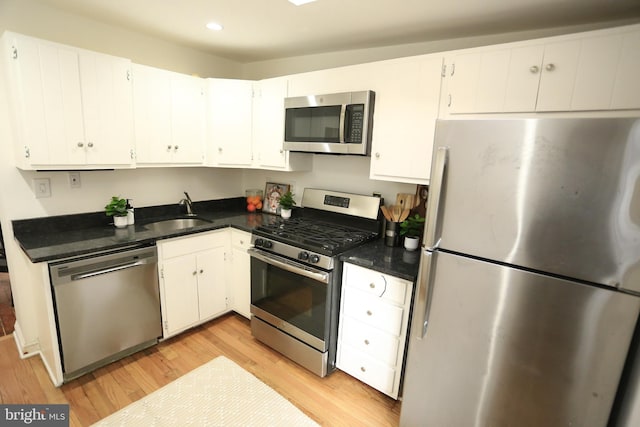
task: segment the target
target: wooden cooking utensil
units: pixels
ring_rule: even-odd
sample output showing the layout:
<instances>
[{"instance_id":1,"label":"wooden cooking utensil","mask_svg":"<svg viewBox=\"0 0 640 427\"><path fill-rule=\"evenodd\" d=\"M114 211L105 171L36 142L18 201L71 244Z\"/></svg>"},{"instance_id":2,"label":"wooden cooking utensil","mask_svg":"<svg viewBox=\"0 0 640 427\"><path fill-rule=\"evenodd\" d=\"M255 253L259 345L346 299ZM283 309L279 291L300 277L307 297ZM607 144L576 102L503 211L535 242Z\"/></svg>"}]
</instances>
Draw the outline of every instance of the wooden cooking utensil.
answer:
<instances>
[{"instance_id":1,"label":"wooden cooking utensil","mask_svg":"<svg viewBox=\"0 0 640 427\"><path fill-rule=\"evenodd\" d=\"M402 222L407 219L408 215L409 217L410 209L408 208L404 208L399 218L398 222Z\"/></svg>"},{"instance_id":2,"label":"wooden cooking utensil","mask_svg":"<svg viewBox=\"0 0 640 427\"><path fill-rule=\"evenodd\" d=\"M383 215L387 221L392 222L392 219L391 214L387 206L383 205L379 207L380 208L383 214Z\"/></svg>"},{"instance_id":3,"label":"wooden cooking utensil","mask_svg":"<svg viewBox=\"0 0 640 427\"><path fill-rule=\"evenodd\" d=\"M403 208L399 205L393 205L392 208L392 218L394 222L399 222L399 219L402 213Z\"/></svg>"}]
</instances>

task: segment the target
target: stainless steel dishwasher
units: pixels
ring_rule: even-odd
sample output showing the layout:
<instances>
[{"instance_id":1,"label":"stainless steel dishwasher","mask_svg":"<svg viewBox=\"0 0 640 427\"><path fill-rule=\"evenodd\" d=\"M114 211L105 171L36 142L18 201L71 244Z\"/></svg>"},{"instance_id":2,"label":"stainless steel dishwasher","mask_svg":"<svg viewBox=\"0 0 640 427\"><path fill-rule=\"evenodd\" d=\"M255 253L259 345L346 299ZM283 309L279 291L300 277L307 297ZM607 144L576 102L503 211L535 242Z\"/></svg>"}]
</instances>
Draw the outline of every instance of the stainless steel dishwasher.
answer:
<instances>
[{"instance_id":1,"label":"stainless steel dishwasher","mask_svg":"<svg viewBox=\"0 0 640 427\"><path fill-rule=\"evenodd\" d=\"M63 369L63 378L65 382L125 356L155 344L162 335L156 247L152 246L72 259L50 264L49 269L53 288L56 317Z\"/></svg>"}]
</instances>

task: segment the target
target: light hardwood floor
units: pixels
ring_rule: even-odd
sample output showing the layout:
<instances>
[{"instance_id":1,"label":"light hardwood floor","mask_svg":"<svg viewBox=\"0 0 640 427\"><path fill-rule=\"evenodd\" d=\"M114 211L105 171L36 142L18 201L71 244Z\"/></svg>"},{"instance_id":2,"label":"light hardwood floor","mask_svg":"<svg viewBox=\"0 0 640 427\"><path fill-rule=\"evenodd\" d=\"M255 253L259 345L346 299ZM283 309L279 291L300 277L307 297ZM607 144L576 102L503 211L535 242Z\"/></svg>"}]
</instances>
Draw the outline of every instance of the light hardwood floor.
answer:
<instances>
[{"instance_id":1,"label":"light hardwood floor","mask_svg":"<svg viewBox=\"0 0 640 427\"><path fill-rule=\"evenodd\" d=\"M324 378L317 377L254 339L251 334L248 320L236 314L228 314L159 344L95 371L58 388L53 386L41 360L37 357L20 360L12 335L0 339L0 403L70 403L70 426L87 426L154 391L188 372L220 355L227 357L271 387L320 424L324 426L398 426L400 403L358 381L338 370Z\"/></svg>"}]
</instances>

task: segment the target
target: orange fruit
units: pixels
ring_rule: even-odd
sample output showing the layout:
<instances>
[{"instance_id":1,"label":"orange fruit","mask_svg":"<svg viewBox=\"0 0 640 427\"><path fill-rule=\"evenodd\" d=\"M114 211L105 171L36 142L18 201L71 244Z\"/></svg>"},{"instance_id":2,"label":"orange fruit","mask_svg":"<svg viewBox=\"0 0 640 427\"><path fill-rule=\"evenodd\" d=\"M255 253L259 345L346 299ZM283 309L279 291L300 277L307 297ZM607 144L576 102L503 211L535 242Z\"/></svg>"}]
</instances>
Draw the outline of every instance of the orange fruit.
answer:
<instances>
[{"instance_id":1,"label":"orange fruit","mask_svg":"<svg viewBox=\"0 0 640 427\"><path fill-rule=\"evenodd\" d=\"M255 206L257 210L262 209L263 204L262 203L260 200Z\"/></svg>"},{"instance_id":2,"label":"orange fruit","mask_svg":"<svg viewBox=\"0 0 640 427\"><path fill-rule=\"evenodd\" d=\"M247 210L250 212L254 212L256 210L256 206L250 203L248 204L247 205Z\"/></svg>"}]
</instances>

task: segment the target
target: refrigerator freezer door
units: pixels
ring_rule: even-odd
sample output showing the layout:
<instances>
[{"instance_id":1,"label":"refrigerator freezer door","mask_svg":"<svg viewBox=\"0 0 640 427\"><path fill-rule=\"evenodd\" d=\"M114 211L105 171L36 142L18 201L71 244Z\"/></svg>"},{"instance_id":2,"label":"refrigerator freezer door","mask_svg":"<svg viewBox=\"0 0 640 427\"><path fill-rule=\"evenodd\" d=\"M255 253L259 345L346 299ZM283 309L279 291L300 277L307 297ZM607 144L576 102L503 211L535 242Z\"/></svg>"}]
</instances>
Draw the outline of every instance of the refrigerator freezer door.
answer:
<instances>
[{"instance_id":1,"label":"refrigerator freezer door","mask_svg":"<svg viewBox=\"0 0 640 427\"><path fill-rule=\"evenodd\" d=\"M443 252L434 252L432 266L431 303L424 340L415 339L417 330L412 331L404 383L400 426L595 426L602 427L606 425L640 307L640 297L560 279ZM414 322L412 328L423 327Z\"/></svg>"},{"instance_id":2,"label":"refrigerator freezer door","mask_svg":"<svg viewBox=\"0 0 640 427\"><path fill-rule=\"evenodd\" d=\"M438 121L434 150L444 147L449 152L441 195L436 239L444 249L599 284L640 292L640 119L629 118L465 120Z\"/></svg>"}]
</instances>

